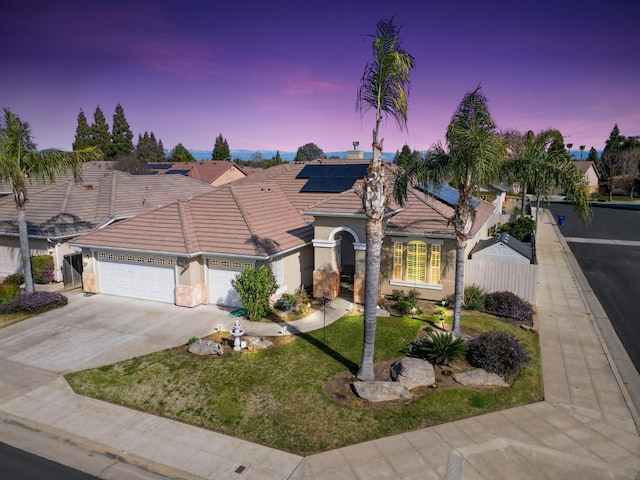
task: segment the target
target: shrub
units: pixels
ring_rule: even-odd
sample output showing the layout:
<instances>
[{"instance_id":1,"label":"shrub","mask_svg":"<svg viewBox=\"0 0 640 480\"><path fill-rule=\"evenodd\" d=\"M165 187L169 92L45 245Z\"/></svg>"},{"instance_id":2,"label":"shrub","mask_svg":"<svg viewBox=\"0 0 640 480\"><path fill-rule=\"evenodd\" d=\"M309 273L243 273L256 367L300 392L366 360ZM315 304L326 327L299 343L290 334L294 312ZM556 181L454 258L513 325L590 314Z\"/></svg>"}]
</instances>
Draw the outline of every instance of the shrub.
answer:
<instances>
[{"instance_id":1,"label":"shrub","mask_svg":"<svg viewBox=\"0 0 640 480\"><path fill-rule=\"evenodd\" d=\"M535 230L535 222L532 218L525 216L518 216L517 218L506 223L500 226L498 230L500 232L504 232L521 241L526 242L530 242L532 234Z\"/></svg>"},{"instance_id":2,"label":"shrub","mask_svg":"<svg viewBox=\"0 0 640 480\"><path fill-rule=\"evenodd\" d=\"M453 361L465 355L467 348L464 341L460 338L454 338L452 332L433 332L416 343L414 350L417 355L424 358L433 364L447 366Z\"/></svg>"},{"instance_id":3,"label":"shrub","mask_svg":"<svg viewBox=\"0 0 640 480\"><path fill-rule=\"evenodd\" d=\"M509 318L523 322L528 322L532 321L533 311L530 305L514 293L513 292L493 292L485 295L484 310L485 312L496 316Z\"/></svg>"},{"instance_id":4,"label":"shrub","mask_svg":"<svg viewBox=\"0 0 640 480\"><path fill-rule=\"evenodd\" d=\"M68 301L66 297L56 292L38 291L40 292L28 293L22 294L18 296L11 302L3 306L3 313L27 313L34 314L43 312L66 305Z\"/></svg>"},{"instance_id":5,"label":"shrub","mask_svg":"<svg viewBox=\"0 0 640 480\"><path fill-rule=\"evenodd\" d=\"M243 307L246 313L247 318L251 321L258 321L270 311L269 299L275 292L277 288L277 283L273 272L262 266L257 268L249 268L238 274L232 281L232 286L235 288L242 300Z\"/></svg>"},{"instance_id":6,"label":"shrub","mask_svg":"<svg viewBox=\"0 0 640 480\"><path fill-rule=\"evenodd\" d=\"M51 283L54 278L54 267L53 258L49 255L41 255L37 256L31 257L31 263L33 282L41 284Z\"/></svg>"},{"instance_id":7,"label":"shrub","mask_svg":"<svg viewBox=\"0 0 640 480\"><path fill-rule=\"evenodd\" d=\"M6 283L6 282L0 285L0 303L7 304L14 300L21 292L20 286L12 283Z\"/></svg>"},{"instance_id":8,"label":"shrub","mask_svg":"<svg viewBox=\"0 0 640 480\"><path fill-rule=\"evenodd\" d=\"M486 371L495 373L505 378L510 375L514 374L529 363L530 359L529 355L525 348L513 334L507 332L494 330L483 333L475 339L470 340L467 344L467 359L472 366L485 369Z\"/></svg>"},{"instance_id":9,"label":"shrub","mask_svg":"<svg viewBox=\"0 0 640 480\"><path fill-rule=\"evenodd\" d=\"M464 303L466 308L470 310L482 311L484 307L484 301L486 292L483 288L477 285L473 284L466 287L464 291Z\"/></svg>"},{"instance_id":10,"label":"shrub","mask_svg":"<svg viewBox=\"0 0 640 480\"><path fill-rule=\"evenodd\" d=\"M195 336L193 336L187 341L187 345L190 345L194 343L199 340L199 338Z\"/></svg>"},{"instance_id":11,"label":"shrub","mask_svg":"<svg viewBox=\"0 0 640 480\"><path fill-rule=\"evenodd\" d=\"M393 301L397 302L406 299L406 294L403 290L399 290L395 289L392 292L391 297Z\"/></svg>"},{"instance_id":12,"label":"shrub","mask_svg":"<svg viewBox=\"0 0 640 480\"><path fill-rule=\"evenodd\" d=\"M466 309L479 311L483 310L486 292L482 287L474 284L465 287L464 292L463 305ZM455 294L451 294L444 298L445 306L450 309L454 308Z\"/></svg>"},{"instance_id":13,"label":"shrub","mask_svg":"<svg viewBox=\"0 0 640 480\"><path fill-rule=\"evenodd\" d=\"M16 274L12 274L5 277L2 284L6 285L8 284L13 285L20 286L24 283L25 279L23 274L17 273Z\"/></svg>"}]
</instances>

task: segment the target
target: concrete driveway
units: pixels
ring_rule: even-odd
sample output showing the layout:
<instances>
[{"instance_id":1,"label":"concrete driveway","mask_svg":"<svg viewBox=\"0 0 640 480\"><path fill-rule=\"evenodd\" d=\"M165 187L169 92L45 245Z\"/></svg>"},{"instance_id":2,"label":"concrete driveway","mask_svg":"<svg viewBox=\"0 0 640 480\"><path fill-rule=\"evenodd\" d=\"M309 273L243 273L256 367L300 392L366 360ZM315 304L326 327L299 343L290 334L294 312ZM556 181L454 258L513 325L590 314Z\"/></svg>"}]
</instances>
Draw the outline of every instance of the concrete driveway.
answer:
<instances>
[{"instance_id":1,"label":"concrete driveway","mask_svg":"<svg viewBox=\"0 0 640 480\"><path fill-rule=\"evenodd\" d=\"M70 303L65 307L42 314L0 330L0 358L9 361L57 373L66 373L108 364L183 344L193 336L201 337L212 333L219 324L227 324L229 318L227 312L214 306L206 305L193 309L155 302L104 295L85 296L79 289L65 293Z\"/></svg>"}]
</instances>

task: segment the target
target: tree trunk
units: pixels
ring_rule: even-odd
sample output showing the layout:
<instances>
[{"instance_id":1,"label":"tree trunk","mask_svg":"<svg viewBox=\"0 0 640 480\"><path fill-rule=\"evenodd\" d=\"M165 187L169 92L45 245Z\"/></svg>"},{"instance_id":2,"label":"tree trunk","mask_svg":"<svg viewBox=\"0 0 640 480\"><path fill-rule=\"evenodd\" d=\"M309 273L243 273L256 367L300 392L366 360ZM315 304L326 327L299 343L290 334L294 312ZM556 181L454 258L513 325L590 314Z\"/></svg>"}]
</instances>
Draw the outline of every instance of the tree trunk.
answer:
<instances>
[{"instance_id":1,"label":"tree trunk","mask_svg":"<svg viewBox=\"0 0 640 480\"><path fill-rule=\"evenodd\" d=\"M379 120L373 138L373 157L364 182L363 207L367 217L366 224L366 252L365 285L364 328L363 351L357 378L363 381L371 381L375 380L373 364L379 288L380 262L383 232L383 220L386 203L384 176L384 169L382 163L382 147L378 142Z\"/></svg>"},{"instance_id":2,"label":"tree trunk","mask_svg":"<svg viewBox=\"0 0 640 480\"><path fill-rule=\"evenodd\" d=\"M523 216L525 215L526 207L527 186L528 185L525 184L527 183L523 184L523 188L521 198L521 215Z\"/></svg>"},{"instance_id":3,"label":"tree trunk","mask_svg":"<svg viewBox=\"0 0 640 480\"><path fill-rule=\"evenodd\" d=\"M367 249L365 275L364 324L364 334L362 356L359 369L357 376L360 380L367 381L374 381L374 356L379 286L381 248L382 246L382 221L376 221L368 220L367 225L366 247Z\"/></svg>"},{"instance_id":4,"label":"tree trunk","mask_svg":"<svg viewBox=\"0 0 640 480\"><path fill-rule=\"evenodd\" d=\"M30 261L30 252L27 227L26 212L25 208L18 208L17 216L18 220L19 239L23 273L25 280L25 289L26 293L34 293L34 287Z\"/></svg>"},{"instance_id":5,"label":"tree trunk","mask_svg":"<svg viewBox=\"0 0 640 480\"><path fill-rule=\"evenodd\" d=\"M464 266L466 247L466 240L456 239L456 256L455 279L455 294L452 331L455 335L460 336L461 334L461 318L462 304L464 292Z\"/></svg>"}]
</instances>

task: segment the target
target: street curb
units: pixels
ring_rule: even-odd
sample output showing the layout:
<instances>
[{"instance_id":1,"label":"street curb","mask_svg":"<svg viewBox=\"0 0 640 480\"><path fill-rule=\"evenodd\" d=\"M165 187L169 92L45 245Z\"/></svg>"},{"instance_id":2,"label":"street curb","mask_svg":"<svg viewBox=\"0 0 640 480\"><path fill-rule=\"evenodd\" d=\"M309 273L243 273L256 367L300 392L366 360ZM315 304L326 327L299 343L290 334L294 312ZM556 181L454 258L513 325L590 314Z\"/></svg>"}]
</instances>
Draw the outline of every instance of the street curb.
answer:
<instances>
[{"instance_id":1,"label":"street curb","mask_svg":"<svg viewBox=\"0 0 640 480\"><path fill-rule=\"evenodd\" d=\"M548 216L575 278L581 298L586 308L610 367L636 426L636 429L640 435L640 415L638 411L640 406L634 403L634 397L629 392L627 385L631 385L634 391L640 392L640 375L635 368L614 329L609 318L592 289L589 283L552 214L549 210L545 210ZM612 349L616 351L619 357L623 357L619 361L622 365L618 365L611 353ZM640 405L640 395L636 395L636 400ZM624 375L620 373L620 369L624 370Z\"/></svg>"},{"instance_id":2,"label":"street curb","mask_svg":"<svg viewBox=\"0 0 640 480\"><path fill-rule=\"evenodd\" d=\"M92 441L42 424L21 418L0 410L0 422L8 426L25 430L37 435L78 449L87 453L87 456L100 456L111 460L115 463L119 463L133 467L156 476L160 479L173 480L202 480L202 478L160 463L132 454L121 451L97 442ZM37 451L30 452L38 455Z\"/></svg>"}]
</instances>

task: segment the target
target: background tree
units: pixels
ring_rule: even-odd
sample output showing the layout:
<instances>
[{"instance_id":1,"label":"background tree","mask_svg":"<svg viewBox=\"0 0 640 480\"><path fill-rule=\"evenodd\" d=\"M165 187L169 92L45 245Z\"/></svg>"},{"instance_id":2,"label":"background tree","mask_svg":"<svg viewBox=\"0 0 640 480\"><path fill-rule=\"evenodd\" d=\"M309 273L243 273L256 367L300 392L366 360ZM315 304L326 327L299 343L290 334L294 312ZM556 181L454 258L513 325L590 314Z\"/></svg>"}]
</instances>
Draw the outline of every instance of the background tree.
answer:
<instances>
[{"instance_id":1,"label":"background tree","mask_svg":"<svg viewBox=\"0 0 640 480\"><path fill-rule=\"evenodd\" d=\"M451 221L456 234L456 257L454 314L452 330L457 335L461 335L460 320L464 286L464 262L468 235L471 229L475 212L472 206L472 193L476 186L487 185L498 178L499 169L506 153L503 138L497 133L495 124L487 107L487 101L478 86L473 92L466 94L453 116L446 133L446 151L439 143L420 161L409 164L399 169L394 188L396 200L402 205L406 201L408 189L417 183L441 185L448 182L458 193L458 198Z\"/></svg>"},{"instance_id":2,"label":"background tree","mask_svg":"<svg viewBox=\"0 0 640 480\"><path fill-rule=\"evenodd\" d=\"M581 145L579 146L580 154L580 161L584 160L583 159L583 157L584 151L586 147L585 145Z\"/></svg>"},{"instance_id":3,"label":"background tree","mask_svg":"<svg viewBox=\"0 0 640 480\"><path fill-rule=\"evenodd\" d=\"M380 261L383 236L383 219L387 203L387 196L382 159L382 142L380 138L381 124L383 116L389 116L395 120L401 130L407 125L407 99L410 81L410 72L415 66L415 59L401 47L400 29L393 24L393 19L378 21L372 44L373 59L366 64L357 94L356 105L361 114L370 109L375 110L375 125L372 142L373 155L364 182L364 190L362 194L363 207L366 217L366 244L364 334L362 355L357 378L366 381L374 380L373 360L374 356L377 306L379 291ZM299 149L295 159L301 154Z\"/></svg>"},{"instance_id":4,"label":"background tree","mask_svg":"<svg viewBox=\"0 0 640 480\"><path fill-rule=\"evenodd\" d=\"M594 162L597 166L597 164L599 160L599 156L596 149L593 147L591 147L589 151L589 153L586 160Z\"/></svg>"},{"instance_id":5,"label":"background tree","mask_svg":"<svg viewBox=\"0 0 640 480\"><path fill-rule=\"evenodd\" d=\"M27 293L34 293L33 277L31 272L30 253L26 215L26 204L28 200L27 183L32 182L40 183L53 182L57 175L71 170L79 180L83 161L99 159L100 153L95 147L69 152L52 149L38 151L32 139L29 124L21 121L18 117L5 108L4 117L0 126L0 180L8 182L11 186L17 210L17 216L22 266L25 279L25 289Z\"/></svg>"},{"instance_id":6,"label":"background tree","mask_svg":"<svg viewBox=\"0 0 640 480\"><path fill-rule=\"evenodd\" d=\"M161 140L157 140L153 132L149 133L145 131L143 135L138 135L138 140L135 149L135 156L139 158L144 163L165 161L165 154L163 145Z\"/></svg>"},{"instance_id":7,"label":"background tree","mask_svg":"<svg viewBox=\"0 0 640 480\"><path fill-rule=\"evenodd\" d=\"M121 155L116 158L113 169L117 170L135 175L143 175L149 173L149 169L146 161L134 154L130 154L128 155Z\"/></svg>"},{"instance_id":8,"label":"background tree","mask_svg":"<svg viewBox=\"0 0 640 480\"><path fill-rule=\"evenodd\" d=\"M171 162L197 162L194 156L180 143L171 151L167 160Z\"/></svg>"},{"instance_id":9,"label":"background tree","mask_svg":"<svg viewBox=\"0 0 640 480\"><path fill-rule=\"evenodd\" d=\"M229 161L231 160L230 155L230 150L226 139L224 139L221 133L215 138L214 148L212 152L212 160L223 160Z\"/></svg>"},{"instance_id":10,"label":"background tree","mask_svg":"<svg viewBox=\"0 0 640 480\"><path fill-rule=\"evenodd\" d=\"M616 123L611 131L597 165L600 176L601 183L604 184L609 195L609 201L612 201L613 190L616 186L617 177L622 174L622 152L625 141L625 137L621 135L617 123Z\"/></svg>"},{"instance_id":11,"label":"background tree","mask_svg":"<svg viewBox=\"0 0 640 480\"><path fill-rule=\"evenodd\" d=\"M108 123L107 125L103 112L98 105L94 113L94 121L91 126L91 145L99 149L102 154L102 158L105 160L111 159L111 138Z\"/></svg>"},{"instance_id":12,"label":"background tree","mask_svg":"<svg viewBox=\"0 0 640 480\"><path fill-rule=\"evenodd\" d=\"M416 150L412 151L409 146L405 143L401 151L397 151L394 158L394 163L401 166L411 161L417 161L420 157L420 152Z\"/></svg>"},{"instance_id":13,"label":"background tree","mask_svg":"<svg viewBox=\"0 0 640 480\"><path fill-rule=\"evenodd\" d=\"M616 178L615 185L622 188L628 192L630 199L634 199L634 194L638 186L638 181L640 162L640 145L635 142L626 140L621 151L619 160L620 164L620 175Z\"/></svg>"},{"instance_id":14,"label":"background tree","mask_svg":"<svg viewBox=\"0 0 640 480\"><path fill-rule=\"evenodd\" d=\"M261 152L260 151L256 151L252 153L251 156L250 161L251 159L252 164L257 165L261 164L263 161L263 157Z\"/></svg>"},{"instance_id":15,"label":"background tree","mask_svg":"<svg viewBox=\"0 0 640 480\"><path fill-rule=\"evenodd\" d=\"M133 135L125 116L124 111L120 103L117 103L113 117L113 123L111 135L111 151L110 158L113 159L123 155L128 155L132 153L134 149L133 144Z\"/></svg>"},{"instance_id":16,"label":"background tree","mask_svg":"<svg viewBox=\"0 0 640 480\"><path fill-rule=\"evenodd\" d=\"M72 147L74 151L83 149L92 146L92 140L91 129L87 122L86 116L81 109L78 118L78 122L76 130L75 139L73 143Z\"/></svg>"},{"instance_id":17,"label":"background tree","mask_svg":"<svg viewBox=\"0 0 640 480\"><path fill-rule=\"evenodd\" d=\"M297 149L296 155L294 161L304 162L316 160L324 156L323 150L313 143L307 143Z\"/></svg>"}]
</instances>

